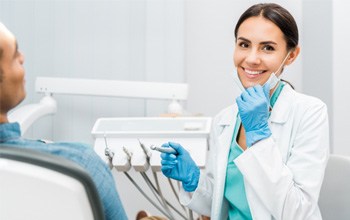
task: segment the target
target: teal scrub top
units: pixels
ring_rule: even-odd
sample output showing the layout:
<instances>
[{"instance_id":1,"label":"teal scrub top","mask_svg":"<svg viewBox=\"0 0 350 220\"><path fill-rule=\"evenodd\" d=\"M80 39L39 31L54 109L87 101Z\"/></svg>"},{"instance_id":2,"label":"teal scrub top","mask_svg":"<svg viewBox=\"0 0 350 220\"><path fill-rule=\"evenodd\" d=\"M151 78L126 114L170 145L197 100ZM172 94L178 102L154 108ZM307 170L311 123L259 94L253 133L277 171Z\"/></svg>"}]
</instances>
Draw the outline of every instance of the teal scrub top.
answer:
<instances>
[{"instance_id":1,"label":"teal scrub top","mask_svg":"<svg viewBox=\"0 0 350 220\"><path fill-rule=\"evenodd\" d=\"M238 145L237 140L237 135L241 124L241 120L238 113L236 122L229 152L227 169L224 196L229 204L229 208L228 219L235 220L242 220L240 219L248 220L252 219L250 209L247 200L245 191L243 175L241 173L234 162L234 161L239 155L243 153L243 149ZM278 97L284 86L284 82L278 84L278 86L270 100L271 107L273 107Z\"/></svg>"}]
</instances>

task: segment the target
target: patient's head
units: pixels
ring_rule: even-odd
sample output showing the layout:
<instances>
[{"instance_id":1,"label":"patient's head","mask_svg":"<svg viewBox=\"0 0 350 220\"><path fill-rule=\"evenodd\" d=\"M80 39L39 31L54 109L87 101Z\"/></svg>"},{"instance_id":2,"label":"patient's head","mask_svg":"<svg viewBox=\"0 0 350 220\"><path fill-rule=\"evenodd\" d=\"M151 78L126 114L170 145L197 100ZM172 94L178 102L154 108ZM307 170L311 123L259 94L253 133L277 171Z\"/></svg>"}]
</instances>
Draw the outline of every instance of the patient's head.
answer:
<instances>
[{"instance_id":1,"label":"patient's head","mask_svg":"<svg viewBox=\"0 0 350 220\"><path fill-rule=\"evenodd\" d=\"M25 83L24 76L25 72L23 67L24 59L23 54L19 51L16 39L12 33L0 22L0 123L7 122L7 112L19 104L25 97Z\"/></svg>"}]
</instances>

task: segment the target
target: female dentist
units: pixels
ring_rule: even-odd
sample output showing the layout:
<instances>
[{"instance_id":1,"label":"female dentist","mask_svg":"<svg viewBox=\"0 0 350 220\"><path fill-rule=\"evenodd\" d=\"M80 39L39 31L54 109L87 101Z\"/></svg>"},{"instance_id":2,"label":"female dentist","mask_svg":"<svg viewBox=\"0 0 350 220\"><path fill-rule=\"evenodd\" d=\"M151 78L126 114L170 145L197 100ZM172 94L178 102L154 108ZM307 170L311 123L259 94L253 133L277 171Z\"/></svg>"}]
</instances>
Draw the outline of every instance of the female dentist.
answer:
<instances>
[{"instance_id":1,"label":"female dentist","mask_svg":"<svg viewBox=\"0 0 350 220\"><path fill-rule=\"evenodd\" d=\"M237 75L244 90L233 105L223 110L214 118L210 140L210 151L205 173L200 171L186 150L179 144L171 142L163 144L163 147L173 147L177 153L161 153L162 171L164 175L182 182L181 202L198 213L209 216L213 219L278 219L289 220L322 219L318 205L318 199L329 154L329 132L327 108L325 104L318 99L297 92L287 83L278 79L285 66L292 64L298 56L300 49L298 45L298 30L295 20L287 10L276 4L256 4L247 9L241 16L235 28L235 40L234 63L237 69Z\"/></svg>"}]
</instances>

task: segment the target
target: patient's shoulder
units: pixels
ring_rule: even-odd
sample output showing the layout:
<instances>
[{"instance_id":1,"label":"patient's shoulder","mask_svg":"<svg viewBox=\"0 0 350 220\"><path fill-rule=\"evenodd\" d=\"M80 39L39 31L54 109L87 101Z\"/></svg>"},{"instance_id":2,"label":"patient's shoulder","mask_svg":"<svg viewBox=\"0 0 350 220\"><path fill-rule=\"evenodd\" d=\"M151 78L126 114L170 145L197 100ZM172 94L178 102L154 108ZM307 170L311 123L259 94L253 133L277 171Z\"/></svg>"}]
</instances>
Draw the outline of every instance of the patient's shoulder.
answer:
<instances>
[{"instance_id":1,"label":"patient's shoulder","mask_svg":"<svg viewBox=\"0 0 350 220\"><path fill-rule=\"evenodd\" d=\"M48 144L49 151L53 154L68 158L74 160L78 162L83 161L87 162L87 163L92 160L96 160L100 159L99 157L91 146L87 144L78 142L56 142L54 143Z\"/></svg>"}]
</instances>

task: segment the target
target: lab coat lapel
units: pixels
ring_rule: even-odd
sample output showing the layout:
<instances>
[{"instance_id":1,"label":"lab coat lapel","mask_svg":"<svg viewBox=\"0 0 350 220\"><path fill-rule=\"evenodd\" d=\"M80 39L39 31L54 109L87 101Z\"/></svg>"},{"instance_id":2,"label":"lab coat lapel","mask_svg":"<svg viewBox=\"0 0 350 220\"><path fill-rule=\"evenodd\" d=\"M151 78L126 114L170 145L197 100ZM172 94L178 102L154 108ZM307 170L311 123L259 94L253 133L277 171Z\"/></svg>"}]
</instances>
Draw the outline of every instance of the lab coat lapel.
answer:
<instances>
[{"instance_id":1,"label":"lab coat lapel","mask_svg":"<svg viewBox=\"0 0 350 220\"><path fill-rule=\"evenodd\" d=\"M228 155L232 138L234 127L236 120L236 116L238 112L238 109L236 105L229 109L228 113L224 115L218 123L219 126L221 130L221 133L218 138L219 146L217 150L218 150L218 159L225 162L224 165L226 167Z\"/></svg>"},{"instance_id":2,"label":"lab coat lapel","mask_svg":"<svg viewBox=\"0 0 350 220\"><path fill-rule=\"evenodd\" d=\"M236 119L236 117L238 110L236 105L234 105L230 108L229 108L227 113L222 116L218 123L219 135L218 134L217 156L217 163L216 172L217 176L216 185L217 183L216 190L217 190L213 199L217 201L213 202L217 207L213 207L212 212L213 210L212 216L218 216L221 220L220 216L224 215L228 213L222 213L224 205L223 203L225 182L226 174L226 170L228 158L229 151Z\"/></svg>"}]
</instances>

